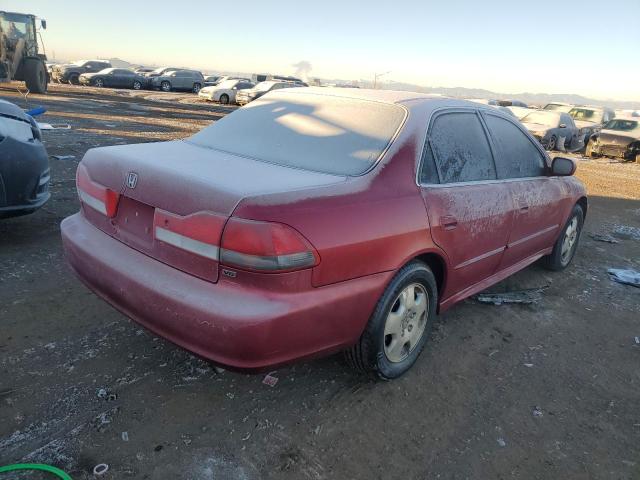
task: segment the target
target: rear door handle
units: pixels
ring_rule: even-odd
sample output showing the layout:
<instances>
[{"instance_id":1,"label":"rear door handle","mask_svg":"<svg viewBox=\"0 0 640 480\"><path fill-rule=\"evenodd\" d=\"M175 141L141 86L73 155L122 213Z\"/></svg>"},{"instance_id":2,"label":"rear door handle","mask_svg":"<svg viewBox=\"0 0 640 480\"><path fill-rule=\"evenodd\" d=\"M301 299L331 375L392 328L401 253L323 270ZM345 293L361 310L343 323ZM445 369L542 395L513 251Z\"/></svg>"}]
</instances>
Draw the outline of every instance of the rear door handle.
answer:
<instances>
[{"instance_id":1,"label":"rear door handle","mask_svg":"<svg viewBox=\"0 0 640 480\"><path fill-rule=\"evenodd\" d=\"M529 206L526 202L522 201L519 202L519 207L521 212L525 212L529 210Z\"/></svg>"},{"instance_id":2,"label":"rear door handle","mask_svg":"<svg viewBox=\"0 0 640 480\"><path fill-rule=\"evenodd\" d=\"M458 224L457 220L455 217L448 215L441 217L441 224L445 230L451 230L456 228Z\"/></svg>"}]
</instances>

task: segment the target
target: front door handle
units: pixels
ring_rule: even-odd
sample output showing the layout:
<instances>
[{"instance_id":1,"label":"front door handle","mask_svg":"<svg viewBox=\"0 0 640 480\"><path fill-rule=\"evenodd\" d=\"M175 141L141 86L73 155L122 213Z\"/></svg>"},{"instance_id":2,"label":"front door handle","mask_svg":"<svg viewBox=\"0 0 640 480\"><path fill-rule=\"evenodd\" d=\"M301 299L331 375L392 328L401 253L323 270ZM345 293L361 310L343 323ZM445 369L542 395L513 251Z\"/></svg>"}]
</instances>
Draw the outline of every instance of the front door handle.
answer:
<instances>
[{"instance_id":1,"label":"front door handle","mask_svg":"<svg viewBox=\"0 0 640 480\"><path fill-rule=\"evenodd\" d=\"M457 219L451 215L447 215L440 218L442 227L443 226L444 230L451 230L456 228L458 224Z\"/></svg>"},{"instance_id":2,"label":"front door handle","mask_svg":"<svg viewBox=\"0 0 640 480\"><path fill-rule=\"evenodd\" d=\"M522 201L519 202L519 207L521 212L525 212L529 210L529 206L526 202Z\"/></svg>"}]
</instances>

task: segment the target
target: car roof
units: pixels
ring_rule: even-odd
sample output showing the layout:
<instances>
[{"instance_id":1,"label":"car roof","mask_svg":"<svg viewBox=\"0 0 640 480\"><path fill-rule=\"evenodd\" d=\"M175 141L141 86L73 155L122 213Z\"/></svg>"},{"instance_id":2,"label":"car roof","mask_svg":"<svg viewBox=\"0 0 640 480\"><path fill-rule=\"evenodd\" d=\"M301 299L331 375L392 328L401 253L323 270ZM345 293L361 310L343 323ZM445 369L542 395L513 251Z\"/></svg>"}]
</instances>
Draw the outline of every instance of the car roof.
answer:
<instances>
[{"instance_id":1,"label":"car roof","mask_svg":"<svg viewBox=\"0 0 640 480\"><path fill-rule=\"evenodd\" d=\"M466 101L450 99L436 94L429 94L406 91L384 90L365 89L355 88L341 88L337 89L324 87L302 87L295 89L287 89L286 92L292 94L310 94L375 101L392 104L399 104L417 100L423 101L448 99L452 101L461 102L465 104L482 107L482 105Z\"/></svg>"}]
</instances>

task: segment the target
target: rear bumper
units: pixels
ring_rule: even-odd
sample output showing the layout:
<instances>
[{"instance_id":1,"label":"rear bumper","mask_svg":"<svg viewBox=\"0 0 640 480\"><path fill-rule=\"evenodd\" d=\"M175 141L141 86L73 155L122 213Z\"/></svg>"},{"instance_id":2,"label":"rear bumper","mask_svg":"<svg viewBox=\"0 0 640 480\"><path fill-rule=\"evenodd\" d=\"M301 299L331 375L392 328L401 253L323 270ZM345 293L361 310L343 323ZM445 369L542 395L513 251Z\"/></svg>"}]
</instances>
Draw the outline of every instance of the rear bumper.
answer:
<instances>
[{"instance_id":1,"label":"rear bumper","mask_svg":"<svg viewBox=\"0 0 640 480\"><path fill-rule=\"evenodd\" d=\"M50 173L47 153L41 142L21 142L7 136L0 144L0 202L0 218L31 213L41 207L50 198L49 187Z\"/></svg>"},{"instance_id":2,"label":"rear bumper","mask_svg":"<svg viewBox=\"0 0 640 480\"><path fill-rule=\"evenodd\" d=\"M393 272L386 272L320 288L310 287L301 291L280 292L241 285L223 277L215 284L197 278L155 260L127 246L97 229L79 213L64 220L61 226L64 249L70 265L88 287L116 308L151 331L196 354L219 364L242 370L260 370L296 360L331 353L353 344L360 336L377 301Z\"/></svg>"}]
</instances>

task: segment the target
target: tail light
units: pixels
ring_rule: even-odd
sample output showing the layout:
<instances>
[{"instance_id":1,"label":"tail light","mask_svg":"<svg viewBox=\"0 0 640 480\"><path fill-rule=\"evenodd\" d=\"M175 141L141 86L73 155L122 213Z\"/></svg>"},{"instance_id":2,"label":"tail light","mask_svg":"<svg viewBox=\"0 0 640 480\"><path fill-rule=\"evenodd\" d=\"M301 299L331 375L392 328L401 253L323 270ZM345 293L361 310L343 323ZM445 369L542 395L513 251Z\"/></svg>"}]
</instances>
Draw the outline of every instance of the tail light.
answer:
<instances>
[{"instance_id":1,"label":"tail light","mask_svg":"<svg viewBox=\"0 0 640 480\"><path fill-rule=\"evenodd\" d=\"M206 212L201 212L185 216L181 216L157 209L154 215L154 231L156 239L181 249L212 260L219 260L219 246L221 233L226 217L220 216Z\"/></svg>"},{"instance_id":2,"label":"tail light","mask_svg":"<svg viewBox=\"0 0 640 480\"><path fill-rule=\"evenodd\" d=\"M76 174L76 183L80 200L84 204L111 218L115 217L120 194L92 181L89 176L86 167L80 162Z\"/></svg>"},{"instance_id":3,"label":"tail light","mask_svg":"<svg viewBox=\"0 0 640 480\"><path fill-rule=\"evenodd\" d=\"M312 267L318 264L319 258L318 254L308 241L299 233L289 226L277 223L248 220L236 218L230 218L225 226L221 242L220 259L221 263L252 271L269 272L277 272L292 271Z\"/></svg>"}]
</instances>

